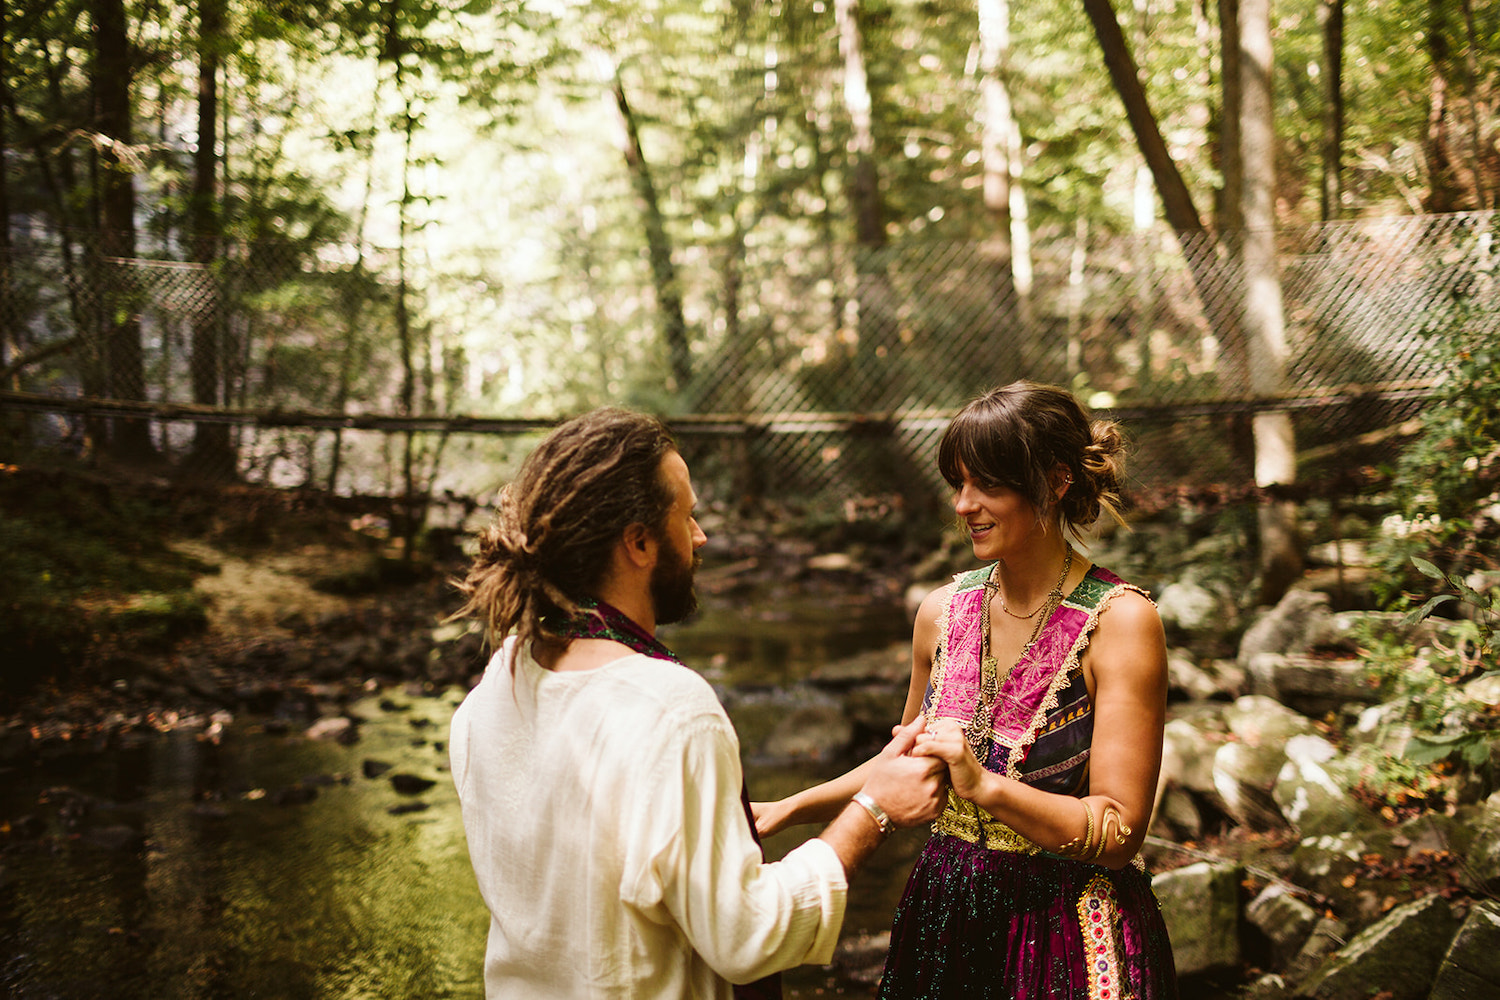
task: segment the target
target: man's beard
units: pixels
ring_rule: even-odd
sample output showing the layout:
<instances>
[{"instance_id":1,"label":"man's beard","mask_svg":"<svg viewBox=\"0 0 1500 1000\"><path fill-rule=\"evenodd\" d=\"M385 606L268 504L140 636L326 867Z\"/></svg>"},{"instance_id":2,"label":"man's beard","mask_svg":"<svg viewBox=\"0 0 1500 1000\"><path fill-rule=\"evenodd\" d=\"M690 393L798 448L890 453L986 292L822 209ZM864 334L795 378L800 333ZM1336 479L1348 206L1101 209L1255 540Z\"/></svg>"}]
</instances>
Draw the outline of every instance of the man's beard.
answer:
<instances>
[{"instance_id":1,"label":"man's beard","mask_svg":"<svg viewBox=\"0 0 1500 1000\"><path fill-rule=\"evenodd\" d=\"M694 587L694 574L702 559L695 550L689 557L679 553L674 546L663 544L661 548L662 557L652 571L649 587L657 625L680 622L697 610L698 602Z\"/></svg>"}]
</instances>

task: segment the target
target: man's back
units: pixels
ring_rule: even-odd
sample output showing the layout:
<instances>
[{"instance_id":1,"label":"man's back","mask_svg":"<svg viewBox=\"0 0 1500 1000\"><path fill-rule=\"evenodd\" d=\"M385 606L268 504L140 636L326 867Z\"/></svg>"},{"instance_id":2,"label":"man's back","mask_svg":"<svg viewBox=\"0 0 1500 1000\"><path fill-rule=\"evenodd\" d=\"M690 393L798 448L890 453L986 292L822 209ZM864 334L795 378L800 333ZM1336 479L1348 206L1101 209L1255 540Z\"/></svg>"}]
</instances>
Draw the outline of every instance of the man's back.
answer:
<instances>
[{"instance_id":1,"label":"man's back","mask_svg":"<svg viewBox=\"0 0 1500 1000\"><path fill-rule=\"evenodd\" d=\"M843 872L831 851L815 847L779 866L762 866L739 801L738 749L733 730L706 681L683 666L633 654L588 671L544 671L525 651L513 659L513 641L507 643L453 719L451 754L473 865L492 918L485 974L489 997L727 997L721 974L750 979L767 969L819 958L831 950L843 905Z\"/></svg>"}]
</instances>

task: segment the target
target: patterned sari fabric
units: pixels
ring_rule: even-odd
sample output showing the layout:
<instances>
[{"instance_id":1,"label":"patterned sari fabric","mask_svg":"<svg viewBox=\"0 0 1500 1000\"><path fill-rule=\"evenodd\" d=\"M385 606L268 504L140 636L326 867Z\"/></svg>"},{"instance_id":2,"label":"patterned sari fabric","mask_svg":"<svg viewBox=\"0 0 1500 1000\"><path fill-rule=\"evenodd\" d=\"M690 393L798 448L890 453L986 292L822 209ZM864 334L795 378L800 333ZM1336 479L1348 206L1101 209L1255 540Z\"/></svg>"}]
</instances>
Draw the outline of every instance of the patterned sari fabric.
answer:
<instances>
[{"instance_id":1,"label":"patterned sari fabric","mask_svg":"<svg viewBox=\"0 0 1500 1000\"><path fill-rule=\"evenodd\" d=\"M1158 905L1140 859L1121 871L1052 855L953 793L912 873L897 912L880 996L886 1000L921 1000L952 997L1028 1000L1173 1000L1177 995L1172 953ZM1001 682L992 713L993 732L984 767L1054 793L1086 795L1093 715L1079 661L1100 614L1119 592L1136 589L1096 566L1049 617L1038 638ZM981 673L979 625L987 568L959 576L940 616L940 639L923 711L929 721L944 718L966 723L977 707Z\"/></svg>"}]
</instances>

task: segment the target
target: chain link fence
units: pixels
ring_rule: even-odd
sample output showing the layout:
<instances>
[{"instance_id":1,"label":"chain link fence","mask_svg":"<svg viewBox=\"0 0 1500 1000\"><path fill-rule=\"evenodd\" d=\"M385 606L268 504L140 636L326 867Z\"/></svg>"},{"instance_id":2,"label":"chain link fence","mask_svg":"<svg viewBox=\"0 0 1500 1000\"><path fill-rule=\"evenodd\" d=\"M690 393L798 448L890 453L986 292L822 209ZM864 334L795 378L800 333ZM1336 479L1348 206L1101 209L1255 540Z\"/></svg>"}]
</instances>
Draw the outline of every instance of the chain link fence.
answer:
<instances>
[{"instance_id":1,"label":"chain link fence","mask_svg":"<svg viewBox=\"0 0 1500 1000\"><path fill-rule=\"evenodd\" d=\"M1279 233L1287 338L1280 395L1256 399L1248 389L1254 358L1233 320L1243 285L1219 243L1155 231L1127 238L1039 240L1028 270L1014 267L1003 246L913 241L876 249L769 241L679 250L670 296L659 296L643 253L578 244L540 248L547 265L519 272L498 251L408 272L396 252L290 243L149 246L121 258L79 234L44 234L13 243L0 278L0 421L5 461L36 450L91 456L199 480L247 482L412 500L462 514L493 490L554 420L611 401L663 413L676 428L704 496L732 502L762 498L876 508L934 501L941 493L932 453L950 414L983 390L1021 377L1069 385L1099 413L1121 420L1135 442L1130 491L1140 497L1251 486L1250 416L1269 407L1294 415L1304 489L1337 491L1348 469L1392 461L1439 373L1430 347L1467 301L1466 321L1499 325L1493 281L1493 212L1349 221ZM681 323L664 322L657 301L680 300Z\"/></svg>"}]
</instances>

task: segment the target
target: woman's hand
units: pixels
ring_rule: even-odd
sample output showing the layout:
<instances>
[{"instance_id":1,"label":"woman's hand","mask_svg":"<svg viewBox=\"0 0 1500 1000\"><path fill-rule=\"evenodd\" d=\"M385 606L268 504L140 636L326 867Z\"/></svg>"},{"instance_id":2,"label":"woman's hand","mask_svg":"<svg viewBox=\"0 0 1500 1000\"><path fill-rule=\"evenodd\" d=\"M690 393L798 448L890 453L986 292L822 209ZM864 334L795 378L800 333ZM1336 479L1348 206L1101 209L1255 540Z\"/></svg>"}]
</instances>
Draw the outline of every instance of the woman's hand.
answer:
<instances>
[{"instance_id":1,"label":"woman's hand","mask_svg":"<svg viewBox=\"0 0 1500 1000\"><path fill-rule=\"evenodd\" d=\"M941 759L948 767L950 784L956 794L965 799L973 800L978 796L985 771L972 752L960 726L952 720L942 719L933 723L929 729L917 735L915 745L911 753L915 756L927 756Z\"/></svg>"},{"instance_id":2,"label":"woman's hand","mask_svg":"<svg viewBox=\"0 0 1500 1000\"><path fill-rule=\"evenodd\" d=\"M757 835L762 838L772 836L788 826L792 810L786 799L767 802L752 802L751 807Z\"/></svg>"},{"instance_id":3,"label":"woman's hand","mask_svg":"<svg viewBox=\"0 0 1500 1000\"><path fill-rule=\"evenodd\" d=\"M896 827L909 827L935 819L946 803L946 785L944 769L940 760L917 758L910 752L923 724L922 719L915 719L910 725L895 728L893 738L869 764L862 789L882 807Z\"/></svg>"}]
</instances>

